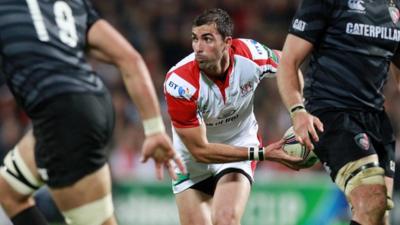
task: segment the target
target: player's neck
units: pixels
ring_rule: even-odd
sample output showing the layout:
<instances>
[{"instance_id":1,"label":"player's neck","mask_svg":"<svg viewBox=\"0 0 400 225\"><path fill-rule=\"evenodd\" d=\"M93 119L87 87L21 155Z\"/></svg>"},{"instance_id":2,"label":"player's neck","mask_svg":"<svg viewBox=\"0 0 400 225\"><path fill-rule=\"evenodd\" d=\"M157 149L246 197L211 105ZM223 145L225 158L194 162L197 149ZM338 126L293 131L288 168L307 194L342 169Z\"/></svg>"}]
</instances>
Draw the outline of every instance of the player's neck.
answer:
<instances>
[{"instance_id":1,"label":"player's neck","mask_svg":"<svg viewBox=\"0 0 400 225\"><path fill-rule=\"evenodd\" d=\"M226 75L230 65L230 57L229 52L225 52L219 63L215 64L215 66L203 71L206 75L218 80L223 79L221 80L225 79Z\"/></svg>"}]
</instances>

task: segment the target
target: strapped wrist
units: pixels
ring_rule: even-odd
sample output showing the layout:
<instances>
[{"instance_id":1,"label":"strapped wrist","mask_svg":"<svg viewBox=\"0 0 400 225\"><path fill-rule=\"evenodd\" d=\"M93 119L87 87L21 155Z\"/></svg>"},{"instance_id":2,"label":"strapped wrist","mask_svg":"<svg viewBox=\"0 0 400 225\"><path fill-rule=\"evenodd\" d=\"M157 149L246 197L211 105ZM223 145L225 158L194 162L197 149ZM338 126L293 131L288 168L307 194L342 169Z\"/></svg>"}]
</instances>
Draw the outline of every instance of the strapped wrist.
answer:
<instances>
[{"instance_id":1,"label":"strapped wrist","mask_svg":"<svg viewBox=\"0 0 400 225\"><path fill-rule=\"evenodd\" d=\"M263 161L265 158L265 151L263 147L258 147L259 146L255 147L248 147L248 160Z\"/></svg>"},{"instance_id":2,"label":"strapped wrist","mask_svg":"<svg viewBox=\"0 0 400 225\"><path fill-rule=\"evenodd\" d=\"M145 136L147 136L159 133L164 133L165 131L165 127L161 116L157 116L149 119L143 120L143 124Z\"/></svg>"},{"instance_id":3,"label":"strapped wrist","mask_svg":"<svg viewBox=\"0 0 400 225\"><path fill-rule=\"evenodd\" d=\"M293 119L294 114L297 112L307 112L303 103L299 103L297 104L296 104L290 107L289 111L291 119L292 117Z\"/></svg>"}]
</instances>

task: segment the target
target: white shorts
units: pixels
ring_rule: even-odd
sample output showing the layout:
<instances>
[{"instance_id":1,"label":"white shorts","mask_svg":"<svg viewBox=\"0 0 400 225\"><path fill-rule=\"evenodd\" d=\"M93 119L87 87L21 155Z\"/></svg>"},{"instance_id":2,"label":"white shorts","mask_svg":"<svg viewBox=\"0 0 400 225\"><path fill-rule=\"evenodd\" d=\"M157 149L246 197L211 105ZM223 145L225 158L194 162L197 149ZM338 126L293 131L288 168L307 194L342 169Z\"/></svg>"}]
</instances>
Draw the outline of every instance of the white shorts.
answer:
<instances>
[{"instance_id":1,"label":"white shorts","mask_svg":"<svg viewBox=\"0 0 400 225\"><path fill-rule=\"evenodd\" d=\"M177 180L173 181L172 185L173 193L176 194L181 192L206 179L211 177L216 176L223 171L230 169L236 169L241 170L241 172L249 178L251 183L254 181L254 172L252 168L252 161L244 161L228 163L210 164L199 163L194 161L193 159L189 159L184 161L184 163L187 169L187 175L179 175ZM179 171L176 172L179 174Z\"/></svg>"}]
</instances>

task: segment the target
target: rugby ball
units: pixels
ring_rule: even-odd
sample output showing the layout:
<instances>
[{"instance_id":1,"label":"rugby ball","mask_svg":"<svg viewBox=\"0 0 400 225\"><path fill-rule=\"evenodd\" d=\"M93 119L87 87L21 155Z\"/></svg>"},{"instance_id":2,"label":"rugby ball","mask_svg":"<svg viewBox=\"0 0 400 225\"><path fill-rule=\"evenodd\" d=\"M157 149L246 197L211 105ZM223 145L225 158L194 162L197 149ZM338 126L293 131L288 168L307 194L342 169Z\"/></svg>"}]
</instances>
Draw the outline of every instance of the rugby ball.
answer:
<instances>
[{"instance_id":1,"label":"rugby ball","mask_svg":"<svg viewBox=\"0 0 400 225\"><path fill-rule=\"evenodd\" d=\"M301 168L307 168L311 167L316 164L319 160L318 158L313 151L309 151L306 147L297 141L294 132L293 127L290 127L285 133L283 138L285 142L284 141L283 149L286 153L292 156L301 157L303 160L300 162L295 164Z\"/></svg>"}]
</instances>

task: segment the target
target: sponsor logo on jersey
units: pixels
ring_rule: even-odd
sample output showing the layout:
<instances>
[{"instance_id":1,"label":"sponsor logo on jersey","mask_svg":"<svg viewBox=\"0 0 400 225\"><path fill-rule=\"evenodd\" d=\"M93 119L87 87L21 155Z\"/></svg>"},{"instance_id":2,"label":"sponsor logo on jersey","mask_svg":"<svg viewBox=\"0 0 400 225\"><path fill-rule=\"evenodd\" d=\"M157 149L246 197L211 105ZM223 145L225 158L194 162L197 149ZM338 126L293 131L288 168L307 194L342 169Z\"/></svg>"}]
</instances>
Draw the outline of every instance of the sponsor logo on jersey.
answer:
<instances>
[{"instance_id":1,"label":"sponsor logo on jersey","mask_svg":"<svg viewBox=\"0 0 400 225\"><path fill-rule=\"evenodd\" d=\"M250 40L250 41L254 46L256 50L256 52L260 55L262 55L264 53L261 48L262 48L261 43L260 45L257 41L253 40Z\"/></svg>"},{"instance_id":2,"label":"sponsor logo on jersey","mask_svg":"<svg viewBox=\"0 0 400 225\"><path fill-rule=\"evenodd\" d=\"M388 7L389 12L392 20L394 24L397 24L398 20L399 22L400 14L398 8L395 7L395 6L392 6Z\"/></svg>"},{"instance_id":3,"label":"sponsor logo on jersey","mask_svg":"<svg viewBox=\"0 0 400 225\"><path fill-rule=\"evenodd\" d=\"M370 147L370 142L368 137L366 133L359 133L361 134L357 134L354 138L354 139L356 143L360 148L364 150L368 150Z\"/></svg>"},{"instance_id":4,"label":"sponsor logo on jersey","mask_svg":"<svg viewBox=\"0 0 400 225\"><path fill-rule=\"evenodd\" d=\"M253 59L255 60L258 59L264 59L268 57L268 53L260 43L254 40L250 39L240 39L246 44L250 51Z\"/></svg>"},{"instance_id":5,"label":"sponsor logo on jersey","mask_svg":"<svg viewBox=\"0 0 400 225\"><path fill-rule=\"evenodd\" d=\"M307 24L305 21L299 19L295 19L292 26L293 28L293 29L301 31L304 31Z\"/></svg>"},{"instance_id":6,"label":"sponsor logo on jersey","mask_svg":"<svg viewBox=\"0 0 400 225\"><path fill-rule=\"evenodd\" d=\"M346 24L346 30L345 32L352 35L383 39L388 40L399 42L400 40L400 30L387 27L370 25L369 24L353 23L350 22Z\"/></svg>"},{"instance_id":7,"label":"sponsor logo on jersey","mask_svg":"<svg viewBox=\"0 0 400 225\"><path fill-rule=\"evenodd\" d=\"M349 0L348 2L348 6L350 10L348 11L359 13L365 13L365 9L364 4L365 2L362 0Z\"/></svg>"},{"instance_id":8,"label":"sponsor logo on jersey","mask_svg":"<svg viewBox=\"0 0 400 225\"><path fill-rule=\"evenodd\" d=\"M196 91L196 88L188 82L183 79L176 74L174 72L167 80L165 83L165 88L167 93L168 93L172 96L178 98L183 98L189 100L190 100Z\"/></svg>"},{"instance_id":9,"label":"sponsor logo on jersey","mask_svg":"<svg viewBox=\"0 0 400 225\"><path fill-rule=\"evenodd\" d=\"M231 106L228 106L223 109L222 110L220 114L217 118L219 119L223 119L231 116L238 110L234 107L236 106L229 105Z\"/></svg>"}]
</instances>

